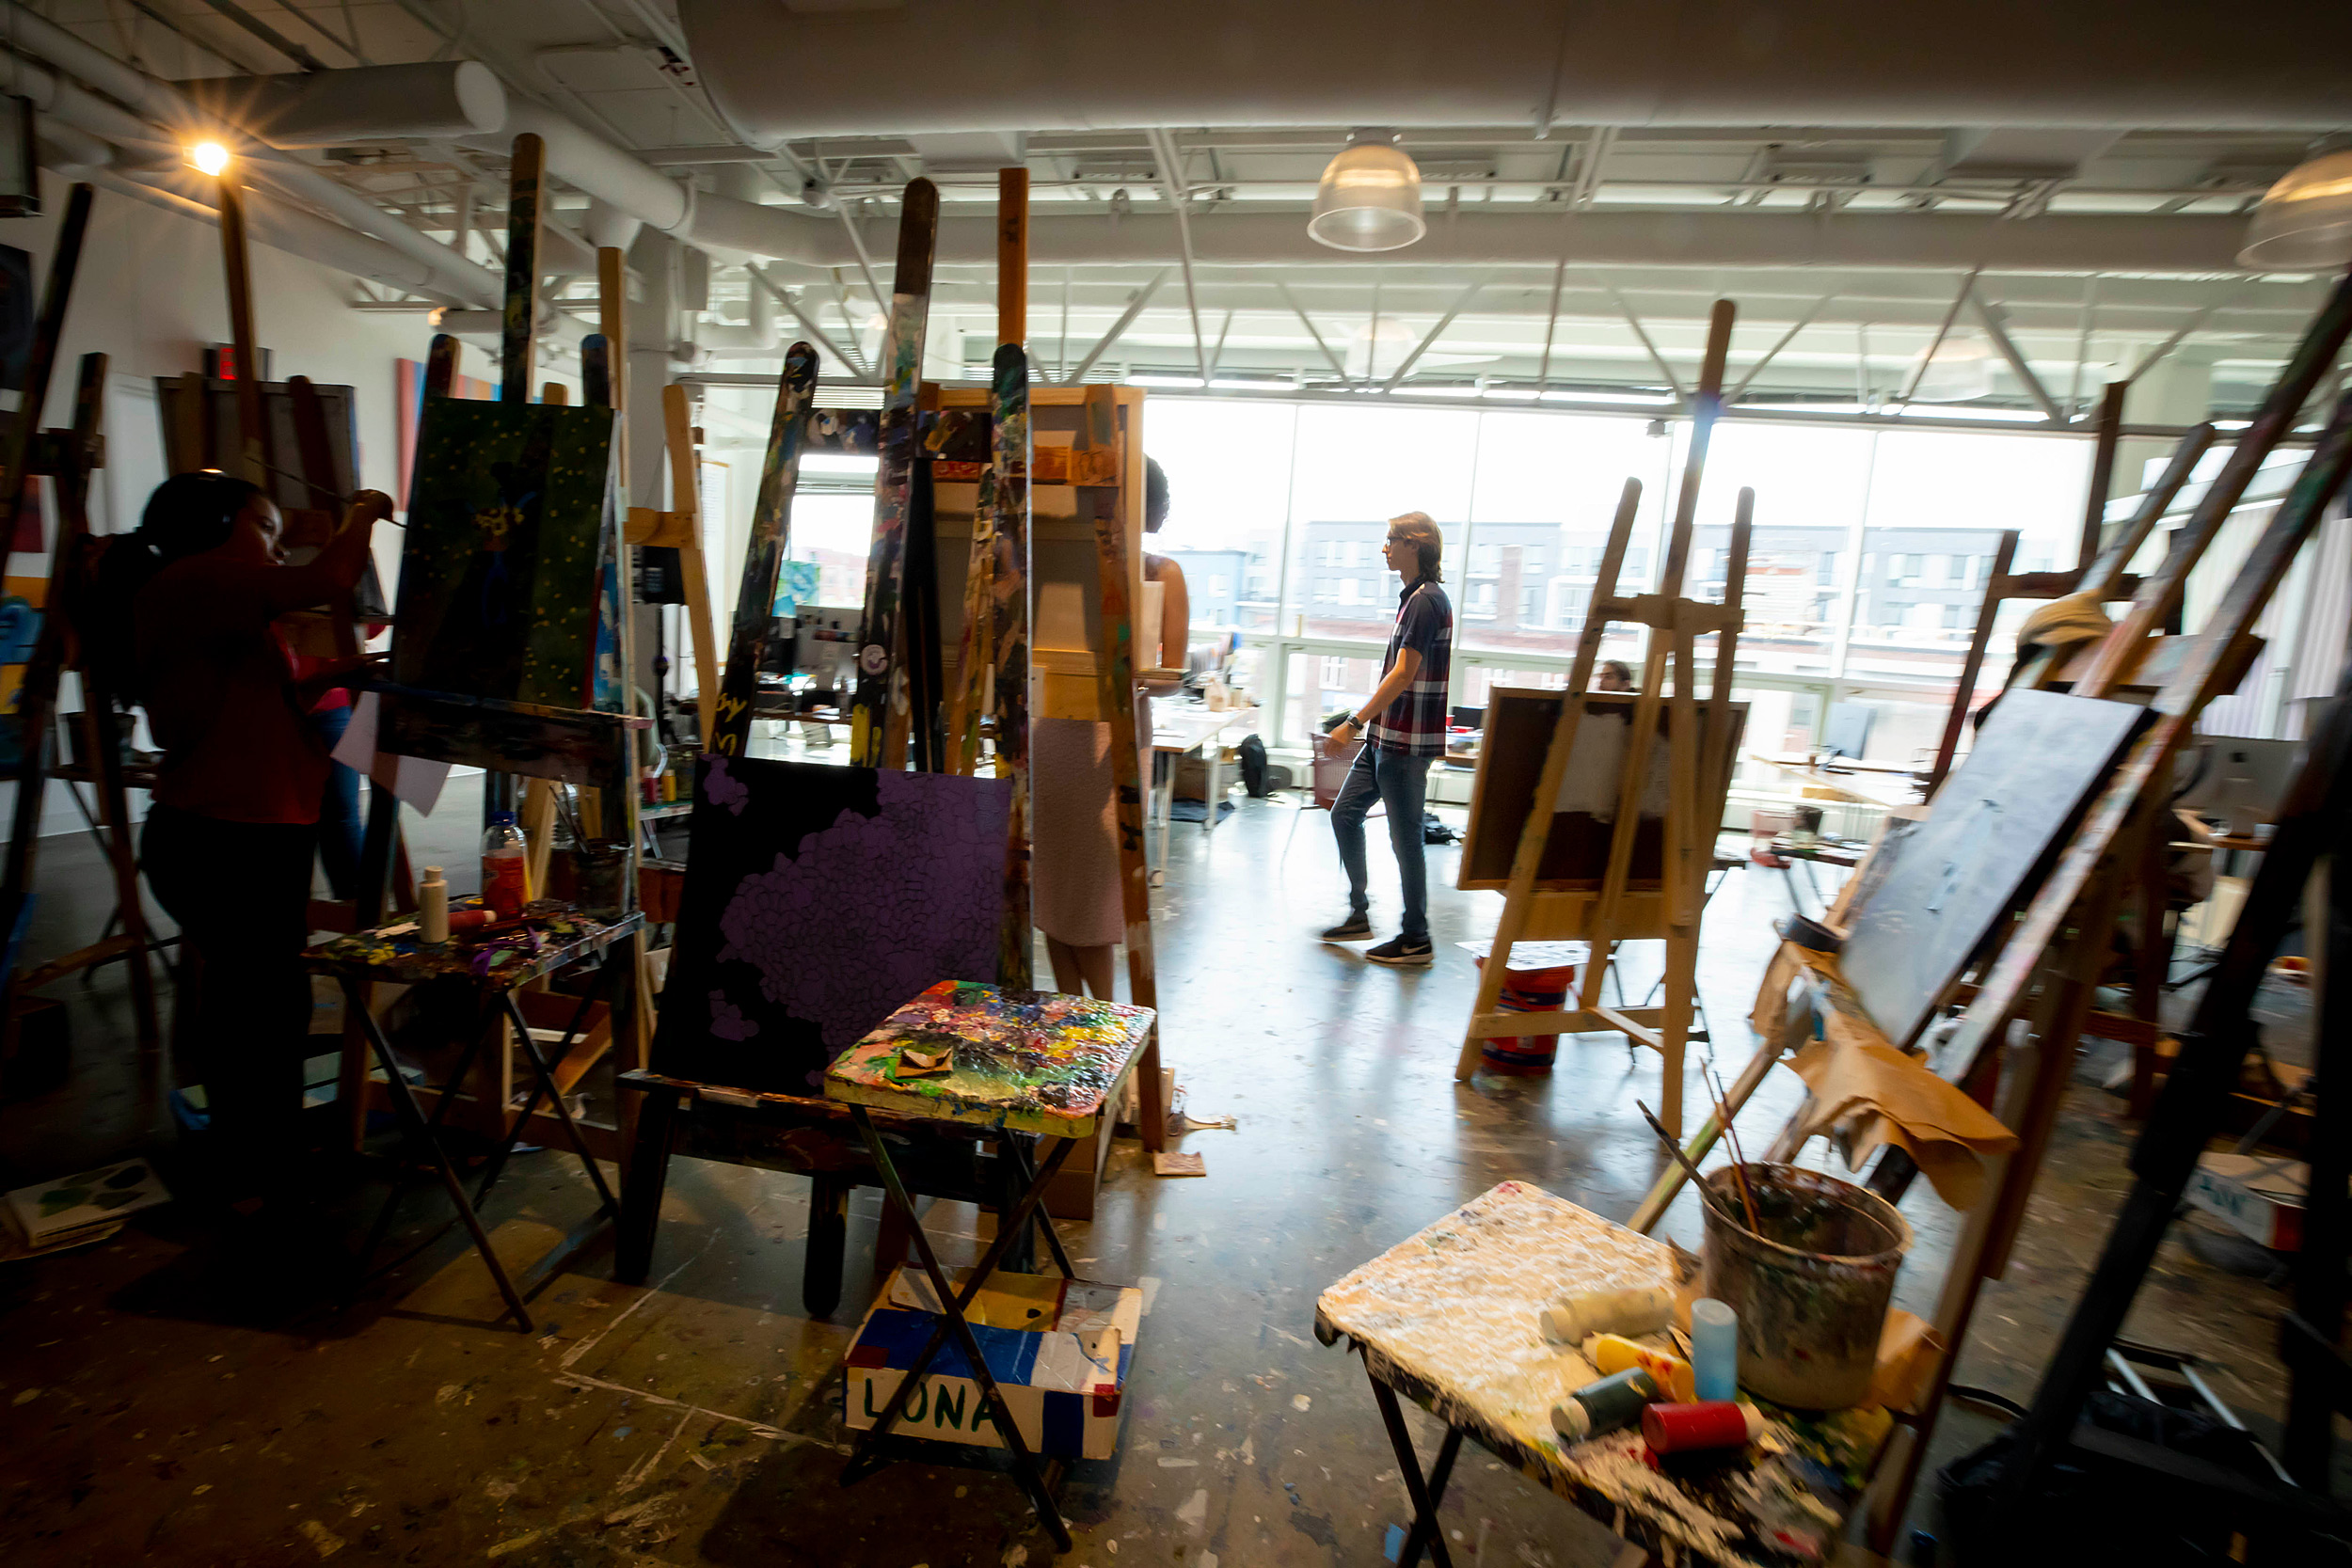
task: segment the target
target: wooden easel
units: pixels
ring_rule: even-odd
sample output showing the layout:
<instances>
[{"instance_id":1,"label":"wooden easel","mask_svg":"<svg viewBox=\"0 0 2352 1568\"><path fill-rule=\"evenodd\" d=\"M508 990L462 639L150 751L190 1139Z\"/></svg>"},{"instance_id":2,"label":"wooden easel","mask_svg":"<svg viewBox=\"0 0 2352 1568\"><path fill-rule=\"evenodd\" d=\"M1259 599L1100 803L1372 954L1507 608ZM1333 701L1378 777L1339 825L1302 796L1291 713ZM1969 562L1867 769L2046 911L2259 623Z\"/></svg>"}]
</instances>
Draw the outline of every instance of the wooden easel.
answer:
<instances>
[{"instance_id":1,"label":"wooden easel","mask_svg":"<svg viewBox=\"0 0 2352 1568\"><path fill-rule=\"evenodd\" d=\"M160 1039L149 942L128 805L121 739L115 723L116 702L101 661L80 657L72 625L95 564L87 507L90 475L103 462L103 405L108 357L86 354L81 362L72 429L36 434L56 361L93 197L89 184L74 185L55 248L19 406L1 456L0 559L4 559L34 475L52 475L57 515L40 637L21 680L17 719L20 760L13 775L17 788L4 881L0 881L0 937L5 937L5 1016L0 1018L0 1057L13 1051L22 1001L28 993L74 973L120 958L129 966L137 1039L143 1051L156 1050ZM41 811L50 776L87 776L94 787L121 929L29 970L21 967L21 945L30 911ZM82 679L84 747L88 760L82 768L57 768L53 758L56 701L60 671L76 668Z\"/></svg>"},{"instance_id":2,"label":"wooden easel","mask_svg":"<svg viewBox=\"0 0 2352 1568\"><path fill-rule=\"evenodd\" d=\"M1730 699L1753 512L1753 491L1741 490L1732 530L1723 605L1681 596L1694 515L1710 435L1719 414L1734 308L1721 300L1714 308L1700 381L1693 401L1690 447L1657 593L1620 598L1616 584L1629 544L1641 485L1629 479L1616 513L1555 727L1513 862L1504 904L1456 1066L1455 1080L1468 1081L1478 1069L1482 1040L1495 1036L1614 1030L1659 1052L1664 1062L1660 1115L1670 1132L1680 1128L1684 1049L1693 1006L1699 927L1735 722ZM1591 680L1609 625L1622 622L1649 627L1643 679L1635 697L1606 870L1597 893L1539 888L1538 879ZM1591 944L1576 1010L1539 1014L1502 1012L1497 1006L1516 942L1581 938ZM1636 894L1628 886L1661 707L1666 715L1670 771L1661 886L1656 894ZM1668 944L1662 1006L1654 1009L1612 1009L1600 1005L1600 980L1616 942L1660 937ZM1695 699L1694 640L1714 634L1710 721L1702 729ZM1672 660L1673 696L1661 696Z\"/></svg>"},{"instance_id":3,"label":"wooden easel","mask_svg":"<svg viewBox=\"0 0 2352 1568\"><path fill-rule=\"evenodd\" d=\"M2217 436L2214 426L2206 421L2185 432L2155 485L2147 491L2137 511L2103 546L2070 571L2012 574L2018 531L2001 532L1986 590L1924 793L1931 797L1951 768L2002 604L2013 600L2049 601L2082 592L2094 592L2103 603L2130 599L2140 580L2125 570L2174 500ZM2046 650L2019 672L2013 685L2043 689L2062 679L2065 660ZM2097 539L2097 519L2104 515L2104 492L2094 487L2086 540Z\"/></svg>"},{"instance_id":4,"label":"wooden easel","mask_svg":"<svg viewBox=\"0 0 2352 1568\"><path fill-rule=\"evenodd\" d=\"M2127 878L2134 835L2162 805L2174 757L2204 705L2237 680L2250 653L2252 627L2286 570L2352 474L2352 402L2338 407L2306 467L2258 538L2238 575L2151 705L2156 717L2117 768L1978 986L1943 1056L1950 1077L1982 1094L2000 1085L1994 1114L2020 1136L2016 1151L1988 1159L1982 1196L1965 1217L1931 1324L1944 1350L1916 1418L1899 1426L1875 1473L1869 1499L1869 1545L1885 1552L1900 1524L1983 1281L2002 1274L2056 1120L2074 1051L2109 956L2109 930ZM2213 481L2160 569L2140 583L2128 612L2099 643L2074 688L2081 697L2109 697L2149 657L2149 646L2179 604L2188 574L2220 531L2262 462L2292 423L2352 331L2352 277L2341 281L2222 470ZM1891 1201L1900 1199L1917 1170L1909 1157L1891 1148L1882 1157L1868 1185ZM1800 1031L1793 1028L1765 1042L1731 1091L1734 1113ZM1677 1168L1661 1179L1634 1218L1637 1228L1655 1220L1680 1183ZM2012 1018L2030 1005L2026 1059L2003 1067ZM1711 1117L1686 1151L1695 1163L1719 1132ZM1859 886L1869 869L1867 860L1848 886Z\"/></svg>"}]
</instances>

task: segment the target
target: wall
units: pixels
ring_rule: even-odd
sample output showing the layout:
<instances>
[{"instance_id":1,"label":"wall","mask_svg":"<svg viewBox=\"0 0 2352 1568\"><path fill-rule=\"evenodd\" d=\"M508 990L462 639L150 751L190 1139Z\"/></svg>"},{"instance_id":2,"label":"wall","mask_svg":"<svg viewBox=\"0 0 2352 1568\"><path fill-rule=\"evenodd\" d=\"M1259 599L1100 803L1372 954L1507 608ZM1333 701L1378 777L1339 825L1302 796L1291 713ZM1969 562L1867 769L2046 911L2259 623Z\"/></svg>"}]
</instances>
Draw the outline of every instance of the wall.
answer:
<instances>
[{"instance_id":1,"label":"wall","mask_svg":"<svg viewBox=\"0 0 2352 1568\"><path fill-rule=\"evenodd\" d=\"M152 378L199 370L202 347L230 336L217 229L103 189L95 197L61 348L43 414L44 426L69 423L81 355L102 351L110 356L104 420L108 456L92 495L93 527L103 532L135 528L146 497L165 476ZM260 345L274 352L273 372L355 388L361 484L392 492L397 460L392 369L395 357L425 358L431 333L424 312L364 312L349 307L358 286L346 276L270 247L255 246L250 257ZM37 289L44 282L68 185L43 170L44 216L0 221L0 242L31 251ZM43 832L79 830L80 819L63 789L53 787L43 809ZM397 579L401 531L380 526L374 539L378 568L389 592ZM475 375L495 374L495 357L469 344L460 368ZM9 564L18 575L47 571L21 557ZM69 677L62 705L78 708L80 699ZM0 784L0 803L10 800L14 786ZM144 797L134 794L134 812L144 810Z\"/></svg>"}]
</instances>

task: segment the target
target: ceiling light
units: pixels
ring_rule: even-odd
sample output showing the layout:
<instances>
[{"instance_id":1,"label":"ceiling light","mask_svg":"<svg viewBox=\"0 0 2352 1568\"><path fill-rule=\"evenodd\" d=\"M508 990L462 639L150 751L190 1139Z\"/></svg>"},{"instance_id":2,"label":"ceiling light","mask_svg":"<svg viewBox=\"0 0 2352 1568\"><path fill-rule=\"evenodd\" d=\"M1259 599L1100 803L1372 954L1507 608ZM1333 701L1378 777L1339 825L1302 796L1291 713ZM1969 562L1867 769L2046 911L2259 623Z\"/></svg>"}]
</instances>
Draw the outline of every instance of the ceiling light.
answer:
<instances>
[{"instance_id":1,"label":"ceiling light","mask_svg":"<svg viewBox=\"0 0 2352 1568\"><path fill-rule=\"evenodd\" d=\"M1911 401L1929 403L1957 403L1977 400L1990 395L1994 388L1994 356L1989 344L1972 336L1955 336L1947 338L1937 349L1917 378L1911 394Z\"/></svg>"},{"instance_id":2,"label":"ceiling light","mask_svg":"<svg viewBox=\"0 0 2352 1568\"><path fill-rule=\"evenodd\" d=\"M868 330L882 331L887 329L890 324L888 317L878 310L867 315L863 324L864 327Z\"/></svg>"},{"instance_id":3,"label":"ceiling light","mask_svg":"<svg viewBox=\"0 0 2352 1568\"><path fill-rule=\"evenodd\" d=\"M207 140L195 145L188 150L188 162L206 176L218 177L227 169L230 160L229 150L219 142Z\"/></svg>"},{"instance_id":4,"label":"ceiling light","mask_svg":"<svg viewBox=\"0 0 2352 1568\"><path fill-rule=\"evenodd\" d=\"M2281 272L2336 272L2352 262L2352 150L2338 150L2309 160L2276 182L2264 196L2249 224L2246 245L2236 258L2241 266Z\"/></svg>"},{"instance_id":5,"label":"ceiling light","mask_svg":"<svg viewBox=\"0 0 2352 1568\"><path fill-rule=\"evenodd\" d=\"M1394 145L1396 133L1385 128L1359 128L1350 133L1348 146L1331 161L1322 176L1308 225L1311 237L1327 246L1348 251L1374 252L1404 247L1417 242L1427 230L1422 213L1420 171L1412 159Z\"/></svg>"}]
</instances>

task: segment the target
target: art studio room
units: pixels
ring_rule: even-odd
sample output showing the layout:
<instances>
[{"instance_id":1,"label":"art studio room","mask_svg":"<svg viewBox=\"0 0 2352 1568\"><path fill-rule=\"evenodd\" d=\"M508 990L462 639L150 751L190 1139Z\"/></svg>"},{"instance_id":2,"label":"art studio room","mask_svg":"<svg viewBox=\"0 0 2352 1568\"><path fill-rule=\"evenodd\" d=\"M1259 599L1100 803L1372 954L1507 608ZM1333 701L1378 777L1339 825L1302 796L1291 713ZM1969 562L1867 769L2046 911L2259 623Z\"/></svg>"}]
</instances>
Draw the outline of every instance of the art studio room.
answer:
<instances>
[{"instance_id":1,"label":"art studio room","mask_svg":"<svg viewBox=\"0 0 2352 1568\"><path fill-rule=\"evenodd\" d=\"M0 1560L13 1567L494 1563L501 1568L1785 1568L2116 1562L2352 1565L2352 10L2306 4L2239 21L2182 7L1568 6L1502 0L1082 7L1043 0L0 0Z\"/></svg>"}]
</instances>

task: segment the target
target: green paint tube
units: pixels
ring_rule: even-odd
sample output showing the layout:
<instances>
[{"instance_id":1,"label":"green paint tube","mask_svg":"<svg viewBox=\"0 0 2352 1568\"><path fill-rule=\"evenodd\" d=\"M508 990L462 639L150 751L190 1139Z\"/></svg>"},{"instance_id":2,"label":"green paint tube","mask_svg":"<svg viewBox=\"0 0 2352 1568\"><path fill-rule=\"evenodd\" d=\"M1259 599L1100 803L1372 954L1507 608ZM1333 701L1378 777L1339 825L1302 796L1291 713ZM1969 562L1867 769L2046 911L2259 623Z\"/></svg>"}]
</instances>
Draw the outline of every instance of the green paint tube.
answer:
<instances>
[{"instance_id":1,"label":"green paint tube","mask_svg":"<svg viewBox=\"0 0 2352 1568\"><path fill-rule=\"evenodd\" d=\"M1551 1422L1564 1441L1576 1442L1627 1426L1638 1419L1645 1406L1663 1397L1653 1374L1640 1368L1631 1368L1584 1386L1551 1409Z\"/></svg>"}]
</instances>

